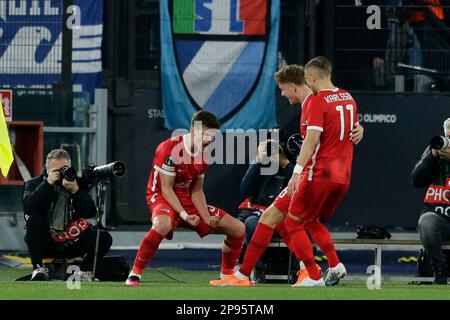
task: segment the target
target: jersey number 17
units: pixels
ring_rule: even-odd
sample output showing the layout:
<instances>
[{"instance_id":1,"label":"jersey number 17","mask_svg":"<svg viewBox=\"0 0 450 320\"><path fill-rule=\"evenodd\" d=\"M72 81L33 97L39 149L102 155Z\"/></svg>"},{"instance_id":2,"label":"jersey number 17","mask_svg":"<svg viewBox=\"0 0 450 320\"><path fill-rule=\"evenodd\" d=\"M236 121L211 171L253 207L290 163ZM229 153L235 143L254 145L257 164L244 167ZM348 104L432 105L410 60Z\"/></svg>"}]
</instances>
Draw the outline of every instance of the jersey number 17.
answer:
<instances>
[{"instance_id":1,"label":"jersey number 17","mask_svg":"<svg viewBox=\"0 0 450 320\"><path fill-rule=\"evenodd\" d=\"M340 137L340 141L342 141L344 140L345 132L345 114L344 107L340 105L338 106L336 106L336 110L340 113L340 120L341 128ZM351 104L350 104L346 106L345 109L350 112L350 133L353 129L354 125L354 106Z\"/></svg>"}]
</instances>

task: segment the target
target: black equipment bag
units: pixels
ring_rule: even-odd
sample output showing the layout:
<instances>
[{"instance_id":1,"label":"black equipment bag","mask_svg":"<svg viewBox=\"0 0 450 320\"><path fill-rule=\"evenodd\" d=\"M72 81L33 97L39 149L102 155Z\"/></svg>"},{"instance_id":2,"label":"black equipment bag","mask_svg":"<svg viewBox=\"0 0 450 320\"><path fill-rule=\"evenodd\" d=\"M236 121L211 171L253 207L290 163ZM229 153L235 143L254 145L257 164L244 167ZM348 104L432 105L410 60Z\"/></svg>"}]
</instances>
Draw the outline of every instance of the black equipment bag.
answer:
<instances>
[{"instance_id":1,"label":"black equipment bag","mask_svg":"<svg viewBox=\"0 0 450 320\"><path fill-rule=\"evenodd\" d=\"M376 226L359 226L357 232L357 239L389 239L391 238L391 234L385 229L387 228Z\"/></svg>"},{"instance_id":2,"label":"black equipment bag","mask_svg":"<svg viewBox=\"0 0 450 320\"><path fill-rule=\"evenodd\" d=\"M130 271L130 268L125 258L119 255L115 255L111 256L106 256L98 260L95 278L100 281L117 282L122 282L126 280ZM64 262L60 263L59 262L45 265L49 270L50 280L67 280L70 275L67 272L68 264ZM31 274L18 278L16 281L31 281ZM82 260L76 260L70 264L79 266Z\"/></svg>"},{"instance_id":3,"label":"black equipment bag","mask_svg":"<svg viewBox=\"0 0 450 320\"><path fill-rule=\"evenodd\" d=\"M97 268L95 277L101 281L118 282L122 282L126 280L130 272L130 268L125 258L119 255L115 255L113 256L106 256L99 260Z\"/></svg>"}]
</instances>

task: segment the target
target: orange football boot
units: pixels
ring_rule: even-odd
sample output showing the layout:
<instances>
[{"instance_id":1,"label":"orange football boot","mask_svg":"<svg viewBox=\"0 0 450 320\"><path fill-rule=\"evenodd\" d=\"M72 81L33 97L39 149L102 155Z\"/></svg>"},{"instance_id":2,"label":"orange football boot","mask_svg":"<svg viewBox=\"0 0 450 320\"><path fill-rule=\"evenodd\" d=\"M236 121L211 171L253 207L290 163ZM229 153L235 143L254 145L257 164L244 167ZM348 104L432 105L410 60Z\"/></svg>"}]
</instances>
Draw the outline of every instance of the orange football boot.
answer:
<instances>
[{"instance_id":1,"label":"orange football boot","mask_svg":"<svg viewBox=\"0 0 450 320\"><path fill-rule=\"evenodd\" d=\"M253 282L248 279L243 280L239 279L233 274L223 279L215 280L210 281L210 286L221 287L227 286L238 287L244 287L255 286L254 282Z\"/></svg>"}]
</instances>

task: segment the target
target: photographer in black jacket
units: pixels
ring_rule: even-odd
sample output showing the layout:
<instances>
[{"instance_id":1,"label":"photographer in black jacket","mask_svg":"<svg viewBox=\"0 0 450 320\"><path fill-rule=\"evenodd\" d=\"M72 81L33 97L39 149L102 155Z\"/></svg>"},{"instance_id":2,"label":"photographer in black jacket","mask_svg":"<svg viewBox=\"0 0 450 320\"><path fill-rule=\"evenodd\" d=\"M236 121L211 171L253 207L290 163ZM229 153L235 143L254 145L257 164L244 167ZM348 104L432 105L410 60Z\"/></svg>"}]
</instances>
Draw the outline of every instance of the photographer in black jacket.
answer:
<instances>
[{"instance_id":1,"label":"photographer in black jacket","mask_svg":"<svg viewBox=\"0 0 450 320\"><path fill-rule=\"evenodd\" d=\"M24 215L26 223L26 234L25 238L33 266L32 281L44 281L49 280L49 272L43 265L43 258L51 257L60 258L72 258L85 256L80 268L82 272L81 279L90 279L92 275L96 238L96 232L87 219L95 217L96 211L96 206L88 192L88 185L78 178L72 169L65 171L71 164L70 156L65 150L57 149L52 151L47 155L45 166L41 175L26 182L23 195ZM112 244L112 236L108 233L101 230L99 242L98 256L100 260L108 251Z\"/></svg>"},{"instance_id":2,"label":"photographer in black jacket","mask_svg":"<svg viewBox=\"0 0 450 320\"><path fill-rule=\"evenodd\" d=\"M434 284L447 284L447 269L446 260L441 248L442 241L450 240L450 148L438 146L427 147L420 160L416 165L411 174L414 186L420 188L428 188L425 195L424 204L419 221L419 227L420 237L423 247L430 257L434 273ZM443 143L450 135L450 118L444 122L444 127L445 137L441 138Z\"/></svg>"}]
</instances>

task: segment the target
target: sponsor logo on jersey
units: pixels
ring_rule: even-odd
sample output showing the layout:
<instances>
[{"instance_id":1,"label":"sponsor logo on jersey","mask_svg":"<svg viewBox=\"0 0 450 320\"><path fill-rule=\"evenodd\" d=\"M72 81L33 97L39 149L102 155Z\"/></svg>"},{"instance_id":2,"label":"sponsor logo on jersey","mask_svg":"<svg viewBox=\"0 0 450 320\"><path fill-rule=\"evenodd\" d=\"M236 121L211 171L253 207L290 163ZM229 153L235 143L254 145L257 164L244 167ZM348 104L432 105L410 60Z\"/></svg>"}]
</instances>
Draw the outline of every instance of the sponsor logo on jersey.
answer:
<instances>
[{"instance_id":1,"label":"sponsor logo on jersey","mask_svg":"<svg viewBox=\"0 0 450 320\"><path fill-rule=\"evenodd\" d=\"M172 157L173 156L168 156L164 159L164 163L169 166L173 166L174 165L174 161Z\"/></svg>"}]
</instances>

